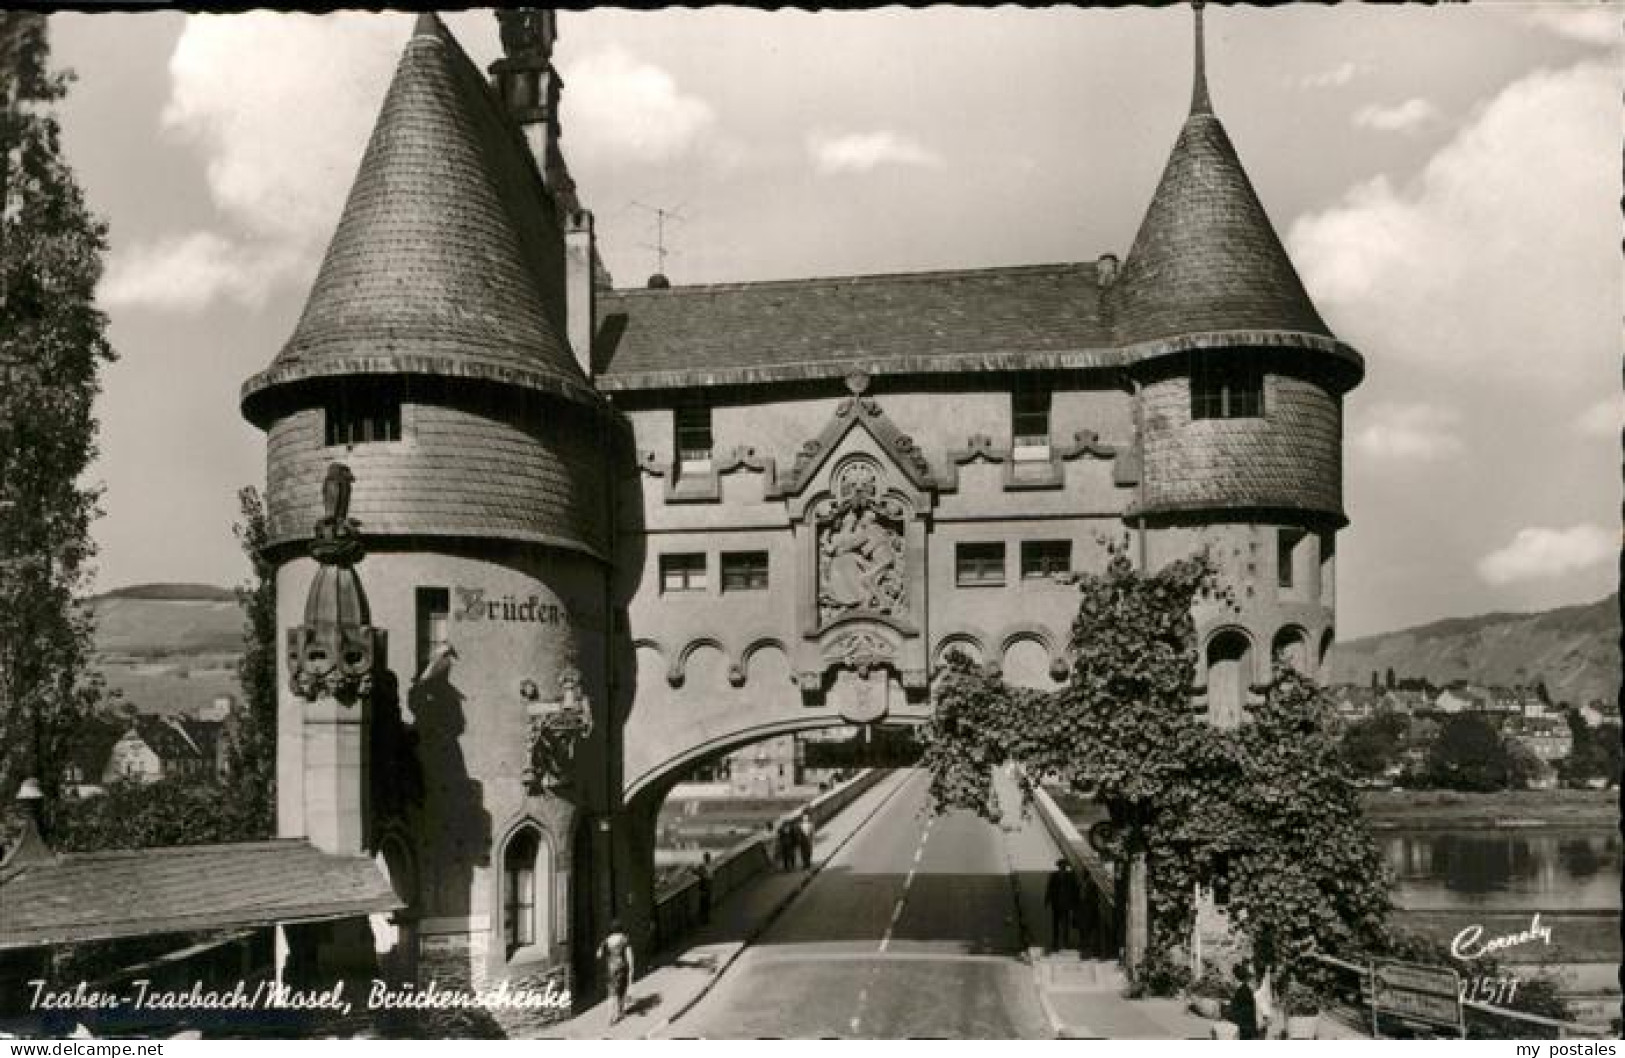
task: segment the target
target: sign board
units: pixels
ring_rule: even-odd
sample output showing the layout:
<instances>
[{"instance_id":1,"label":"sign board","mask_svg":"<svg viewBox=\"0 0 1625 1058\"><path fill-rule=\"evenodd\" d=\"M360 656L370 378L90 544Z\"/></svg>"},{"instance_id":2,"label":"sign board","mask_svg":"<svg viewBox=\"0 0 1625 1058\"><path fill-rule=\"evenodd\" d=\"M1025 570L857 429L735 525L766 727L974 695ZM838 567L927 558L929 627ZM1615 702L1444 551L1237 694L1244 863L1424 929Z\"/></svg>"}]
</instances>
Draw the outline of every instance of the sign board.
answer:
<instances>
[{"instance_id":1,"label":"sign board","mask_svg":"<svg viewBox=\"0 0 1625 1058\"><path fill-rule=\"evenodd\" d=\"M1373 967L1372 1009L1374 1018L1378 1015L1387 1015L1423 1025L1450 1029L1465 1036L1459 974L1451 968L1399 962L1377 962Z\"/></svg>"}]
</instances>

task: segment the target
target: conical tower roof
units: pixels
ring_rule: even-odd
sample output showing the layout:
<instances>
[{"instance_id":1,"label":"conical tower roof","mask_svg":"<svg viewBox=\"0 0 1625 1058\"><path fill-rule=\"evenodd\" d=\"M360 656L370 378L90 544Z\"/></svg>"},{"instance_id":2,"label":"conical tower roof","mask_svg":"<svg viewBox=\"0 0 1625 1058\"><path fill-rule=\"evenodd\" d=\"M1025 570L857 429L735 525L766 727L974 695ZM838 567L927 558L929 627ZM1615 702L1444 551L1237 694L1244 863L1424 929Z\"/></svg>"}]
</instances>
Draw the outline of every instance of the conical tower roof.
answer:
<instances>
[{"instance_id":1,"label":"conical tower roof","mask_svg":"<svg viewBox=\"0 0 1625 1058\"><path fill-rule=\"evenodd\" d=\"M561 230L528 150L464 52L433 13L421 15L392 81L341 218L295 331L269 368L244 384L244 413L263 424L273 390L316 378L355 374L424 374L486 379L592 402L598 401L563 337L563 250Z\"/></svg>"},{"instance_id":2,"label":"conical tower roof","mask_svg":"<svg viewBox=\"0 0 1625 1058\"><path fill-rule=\"evenodd\" d=\"M1222 125L1213 113L1205 76L1200 5L1196 11L1195 73L1191 109L1175 144L1149 208L1109 296L1115 336L1124 347L1206 335L1229 334L1232 344L1279 343L1288 334L1311 336L1302 344L1323 349L1339 345L1309 298ZM1358 361L1358 355L1341 345L1339 352Z\"/></svg>"}]
</instances>

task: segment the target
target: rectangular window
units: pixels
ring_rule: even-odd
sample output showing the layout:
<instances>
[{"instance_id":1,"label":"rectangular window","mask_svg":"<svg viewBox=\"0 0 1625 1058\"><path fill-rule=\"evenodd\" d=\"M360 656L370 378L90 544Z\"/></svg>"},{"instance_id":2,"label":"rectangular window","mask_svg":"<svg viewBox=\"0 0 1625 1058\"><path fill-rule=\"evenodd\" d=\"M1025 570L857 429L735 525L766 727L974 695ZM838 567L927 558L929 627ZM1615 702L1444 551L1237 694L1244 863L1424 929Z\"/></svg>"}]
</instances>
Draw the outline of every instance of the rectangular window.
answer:
<instances>
[{"instance_id":1,"label":"rectangular window","mask_svg":"<svg viewBox=\"0 0 1625 1058\"><path fill-rule=\"evenodd\" d=\"M763 590L768 589L768 553L764 551L724 552L721 557L722 591L729 592Z\"/></svg>"},{"instance_id":2,"label":"rectangular window","mask_svg":"<svg viewBox=\"0 0 1625 1058\"><path fill-rule=\"evenodd\" d=\"M959 543L956 548L956 584L961 587L973 586L1003 585L1005 581L1005 545L1001 543Z\"/></svg>"},{"instance_id":3,"label":"rectangular window","mask_svg":"<svg viewBox=\"0 0 1625 1058\"><path fill-rule=\"evenodd\" d=\"M1278 582L1279 588L1290 589L1295 585L1295 557L1298 546L1306 535L1302 530L1282 528L1278 530L1277 545Z\"/></svg>"},{"instance_id":4,"label":"rectangular window","mask_svg":"<svg viewBox=\"0 0 1625 1058\"><path fill-rule=\"evenodd\" d=\"M674 410L674 443L680 468L693 471L709 471L713 449L712 422L711 407L701 404L692 403L677 406Z\"/></svg>"},{"instance_id":5,"label":"rectangular window","mask_svg":"<svg viewBox=\"0 0 1625 1058\"><path fill-rule=\"evenodd\" d=\"M349 446L372 443L395 442L401 440L401 393L392 387L373 387L365 388L343 387L331 396L326 406L325 441L327 446Z\"/></svg>"},{"instance_id":6,"label":"rectangular window","mask_svg":"<svg viewBox=\"0 0 1625 1058\"><path fill-rule=\"evenodd\" d=\"M1059 574L1071 573L1071 541L1059 540L1055 541L1024 541L1021 545L1021 572L1023 579L1047 579Z\"/></svg>"},{"instance_id":7,"label":"rectangular window","mask_svg":"<svg viewBox=\"0 0 1625 1058\"><path fill-rule=\"evenodd\" d=\"M450 605L448 588L421 587L416 590L416 673L423 673L428 667L437 650L449 642Z\"/></svg>"},{"instance_id":8,"label":"rectangular window","mask_svg":"<svg viewBox=\"0 0 1625 1058\"><path fill-rule=\"evenodd\" d=\"M1263 417L1263 370L1256 357L1245 353L1213 354L1199 354L1194 357L1191 381L1191 415L1193 419Z\"/></svg>"},{"instance_id":9,"label":"rectangular window","mask_svg":"<svg viewBox=\"0 0 1625 1058\"><path fill-rule=\"evenodd\" d=\"M1029 384L1017 386L1012 393L1012 442L1014 459L1049 459L1051 432L1050 424L1052 395L1047 387Z\"/></svg>"},{"instance_id":10,"label":"rectangular window","mask_svg":"<svg viewBox=\"0 0 1625 1058\"><path fill-rule=\"evenodd\" d=\"M703 592L707 586L706 554L702 553L666 554L660 557L661 592Z\"/></svg>"}]
</instances>

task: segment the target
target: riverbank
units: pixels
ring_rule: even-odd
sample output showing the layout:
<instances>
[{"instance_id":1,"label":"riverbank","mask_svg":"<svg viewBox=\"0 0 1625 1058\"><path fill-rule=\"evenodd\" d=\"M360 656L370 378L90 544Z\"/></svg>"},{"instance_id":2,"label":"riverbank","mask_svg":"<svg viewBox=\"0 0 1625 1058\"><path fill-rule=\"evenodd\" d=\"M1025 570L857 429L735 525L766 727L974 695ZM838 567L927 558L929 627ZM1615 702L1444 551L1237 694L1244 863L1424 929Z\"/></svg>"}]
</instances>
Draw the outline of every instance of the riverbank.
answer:
<instances>
[{"instance_id":1,"label":"riverbank","mask_svg":"<svg viewBox=\"0 0 1625 1058\"><path fill-rule=\"evenodd\" d=\"M1617 827L1620 820L1619 791L1558 789L1468 793L1436 790L1368 791L1361 794L1361 803L1372 829L1451 829L1470 828L1509 829L1523 827Z\"/></svg>"}]
</instances>

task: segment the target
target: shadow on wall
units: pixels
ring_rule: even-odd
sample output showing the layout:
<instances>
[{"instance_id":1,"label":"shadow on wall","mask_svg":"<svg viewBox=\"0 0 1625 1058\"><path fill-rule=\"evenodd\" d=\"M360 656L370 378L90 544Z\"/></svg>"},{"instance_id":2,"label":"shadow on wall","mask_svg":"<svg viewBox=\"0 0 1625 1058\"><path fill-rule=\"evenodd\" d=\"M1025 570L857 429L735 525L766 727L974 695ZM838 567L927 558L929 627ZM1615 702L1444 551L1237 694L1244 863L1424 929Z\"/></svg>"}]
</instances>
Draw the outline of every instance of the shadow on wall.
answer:
<instances>
[{"instance_id":1,"label":"shadow on wall","mask_svg":"<svg viewBox=\"0 0 1625 1058\"><path fill-rule=\"evenodd\" d=\"M385 670L375 675L369 728L370 796L368 847L375 849L392 824L399 824L412 834L424 797L423 771L418 755L418 731L406 723L401 707L398 678L393 671Z\"/></svg>"},{"instance_id":2,"label":"shadow on wall","mask_svg":"<svg viewBox=\"0 0 1625 1058\"><path fill-rule=\"evenodd\" d=\"M484 806L483 785L470 777L459 741L466 728L464 697L443 672L411 687L407 702L416 721L417 757L422 774L435 777L422 791L420 837L430 907L436 916L469 915L474 868L490 864L492 819Z\"/></svg>"}]
</instances>

